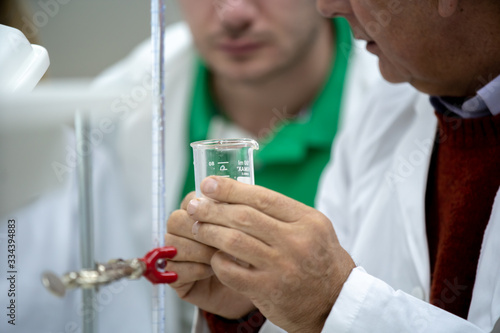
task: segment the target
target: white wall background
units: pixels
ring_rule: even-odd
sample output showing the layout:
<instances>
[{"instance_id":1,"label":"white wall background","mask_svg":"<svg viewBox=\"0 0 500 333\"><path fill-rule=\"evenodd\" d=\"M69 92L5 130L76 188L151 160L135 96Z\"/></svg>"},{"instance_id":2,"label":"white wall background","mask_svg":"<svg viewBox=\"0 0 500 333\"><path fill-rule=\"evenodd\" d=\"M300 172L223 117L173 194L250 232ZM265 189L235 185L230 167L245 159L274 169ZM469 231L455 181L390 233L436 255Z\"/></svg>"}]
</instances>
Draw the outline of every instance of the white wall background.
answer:
<instances>
[{"instance_id":1,"label":"white wall background","mask_svg":"<svg viewBox=\"0 0 500 333\"><path fill-rule=\"evenodd\" d=\"M48 78L93 77L112 64L125 56L139 43L150 36L150 5L150 0L23 0L31 11L27 16L35 23L32 27L39 34L39 44L43 45L48 51L51 59L51 65L48 72ZM180 17L175 0L168 0L167 11L167 22L177 21Z\"/></svg>"}]
</instances>

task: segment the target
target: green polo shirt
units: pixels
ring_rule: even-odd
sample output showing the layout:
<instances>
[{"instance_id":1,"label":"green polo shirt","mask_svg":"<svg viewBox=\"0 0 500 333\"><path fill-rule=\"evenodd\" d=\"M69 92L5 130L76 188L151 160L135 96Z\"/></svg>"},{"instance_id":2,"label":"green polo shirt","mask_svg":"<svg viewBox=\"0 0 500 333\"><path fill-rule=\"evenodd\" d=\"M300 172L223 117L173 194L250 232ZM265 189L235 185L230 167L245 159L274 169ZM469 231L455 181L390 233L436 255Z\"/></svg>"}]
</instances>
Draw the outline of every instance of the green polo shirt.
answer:
<instances>
[{"instance_id":1,"label":"green polo shirt","mask_svg":"<svg viewBox=\"0 0 500 333\"><path fill-rule=\"evenodd\" d=\"M335 52L329 76L320 92L310 106L306 114L295 119L284 121L282 125L275 129L271 129L265 141L259 142L260 149L254 152L255 180L256 184L276 191L313 207L320 176L330 157L332 143L338 127L342 95L351 47L351 35L348 23L343 19L334 19L333 23L335 27ZM211 119L215 114L221 114L210 93L209 80L209 71L200 60L193 89L188 133L190 142L206 139ZM188 169L181 199L188 193L195 190L193 161L191 153L189 156ZM274 110L277 117L282 110Z\"/></svg>"}]
</instances>

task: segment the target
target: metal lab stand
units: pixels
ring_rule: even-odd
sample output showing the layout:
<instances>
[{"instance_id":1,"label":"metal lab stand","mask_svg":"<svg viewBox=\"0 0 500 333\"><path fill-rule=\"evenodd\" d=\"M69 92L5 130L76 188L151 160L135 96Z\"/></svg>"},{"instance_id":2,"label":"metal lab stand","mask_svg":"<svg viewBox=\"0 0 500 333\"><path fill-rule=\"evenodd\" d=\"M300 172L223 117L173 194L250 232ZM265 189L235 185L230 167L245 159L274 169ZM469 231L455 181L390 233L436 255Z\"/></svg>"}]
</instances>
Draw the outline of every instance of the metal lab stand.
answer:
<instances>
[{"instance_id":1,"label":"metal lab stand","mask_svg":"<svg viewBox=\"0 0 500 333\"><path fill-rule=\"evenodd\" d=\"M93 211L92 180L92 149L89 142L84 140L90 137L91 125L90 117L89 113L84 110L80 110L76 112L75 121L77 161L78 181L78 201L79 215L80 237L80 249L82 266L81 269L87 269L92 270L96 267L94 255L94 228ZM82 289L82 315L82 333L93 333L97 332L97 313L93 307L97 292L95 287L90 289Z\"/></svg>"}]
</instances>

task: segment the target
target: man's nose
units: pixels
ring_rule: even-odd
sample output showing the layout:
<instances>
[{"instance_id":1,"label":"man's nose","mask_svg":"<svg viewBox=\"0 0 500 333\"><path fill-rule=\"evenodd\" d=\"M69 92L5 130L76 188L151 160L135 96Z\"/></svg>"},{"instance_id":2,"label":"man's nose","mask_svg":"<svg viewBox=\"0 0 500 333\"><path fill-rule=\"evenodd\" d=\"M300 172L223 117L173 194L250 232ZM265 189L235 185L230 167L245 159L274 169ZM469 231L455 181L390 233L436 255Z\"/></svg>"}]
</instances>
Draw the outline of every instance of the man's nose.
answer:
<instances>
[{"instance_id":1,"label":"man's nose","mask_svg":"<svg viewBox=\"0 0 500 333\"><path fill-rule=\"evenodd\" d=\"M255 18L257 13L256 5L254 0L220 0L215 2L218 3L216 10L221 22L228 31L237 34L246 29L251 25Z\"/></svg>"},{"instance_id":2,"label":"man's nose","mask_svg":"<svg viewBox=\"0 0 500 333\"><path fill-rule=\"evenodd\" d=\"M316 7L320 14L326 17L344 16L348 16L352 14L352 10L350 0L316 0Z\"/></svg>"}]
</instances>

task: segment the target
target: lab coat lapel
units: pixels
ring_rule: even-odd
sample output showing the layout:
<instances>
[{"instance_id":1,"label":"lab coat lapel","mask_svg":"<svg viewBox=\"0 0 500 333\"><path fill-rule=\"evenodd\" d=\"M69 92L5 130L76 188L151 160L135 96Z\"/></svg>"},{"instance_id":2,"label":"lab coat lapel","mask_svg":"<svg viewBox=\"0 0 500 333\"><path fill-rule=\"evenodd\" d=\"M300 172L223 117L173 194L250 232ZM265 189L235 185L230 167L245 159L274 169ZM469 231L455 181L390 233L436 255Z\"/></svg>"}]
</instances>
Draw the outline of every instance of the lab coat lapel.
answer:
<instances>
[{"instance_id":1,"label":"lab coat lapel","mask_svg":"<svg viewBox=\"0 0 500 333\"><path fill-rule=\"evenodd\" d=\"M475 283L469 312L468 319L486 331L490 332L500 316L500 262L499 258L500 252L500 242L498 238L500 234L500 188L496 195L489 222L485 231L478 264ZM495 332L500 332L500 323L497 323Z\"/></svg>"},{"instance_id":2,"label":"lab coat lapel","mask_svg":"<svg viewBox=\"0 0 500 333\"><path fill-rule=\"evenodd\" d=\"M188 122L190 102L190 94L193 82L193 71L195 58L193 48L187 47L182 52L166 62L171 65L167 69L168 80L166 80L165 93L165 121L166 125L169 130L165 131L165 147L166 207L166 213L169 214L174 210L178 208L179 195L184 184L185 176L171 176L174 175L185 175L187 156L190 151L185 147L189 147L188 136L187 132L188 126Z\"/></svg>"},{"instance_id":3,"label":"lab coat lapel","mask_svg":"<svg viewBox=\"0 0 500 333\"><path fill-rule=\"evenodd\" d=\"M425 195L428 171L431 158L433 144L436 131L437 121L427 95L420 95L414 104L415 122L398 149L397 158L398 167L402 172L402 179L395 184L401 211L401 215L407 244L411 257L426 299L429 297L430 269L425 223Z\"/></svg>"}]
</instances>

